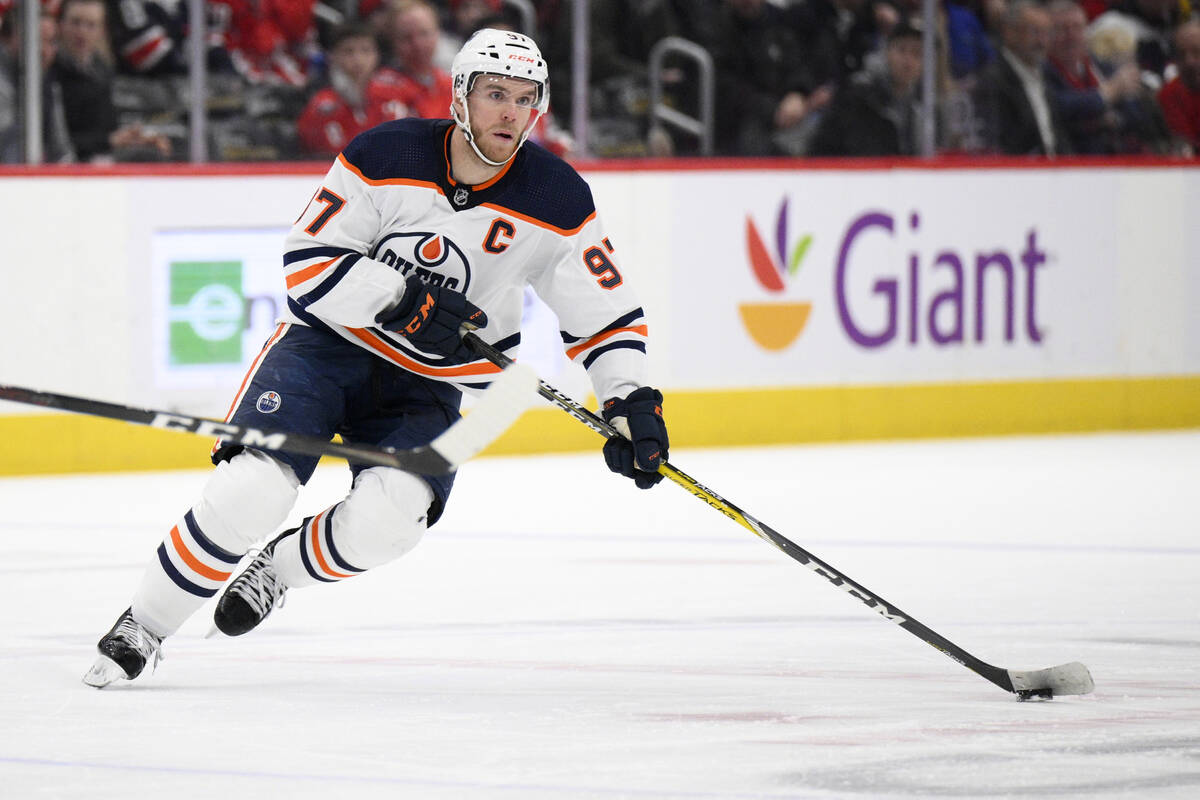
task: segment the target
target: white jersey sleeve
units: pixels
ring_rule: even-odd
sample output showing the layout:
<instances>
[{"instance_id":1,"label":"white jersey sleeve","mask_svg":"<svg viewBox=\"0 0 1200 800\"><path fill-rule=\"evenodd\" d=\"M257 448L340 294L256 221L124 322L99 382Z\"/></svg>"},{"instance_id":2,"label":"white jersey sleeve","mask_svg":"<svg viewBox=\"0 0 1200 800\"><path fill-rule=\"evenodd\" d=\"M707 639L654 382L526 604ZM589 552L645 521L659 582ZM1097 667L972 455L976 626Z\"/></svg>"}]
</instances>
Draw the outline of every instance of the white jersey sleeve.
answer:
<instances>
[{"instance_id":1,"label":"white jersey sleeve","mask_svg":"<svg viewBox=\"0 0 1200 800\"><path fill-rule=\"evenodd\" d=\"M376 314L397 304L405 288L405 277L393 267L365 256L377 240L382 227L381 215L365 182L343 158L339 157L332 166L320 187L291 230L285 242L284 272L288 298L306 312L327 321L348 327L363 328L374 325Z\"/></svg>"},{"instance_id":2,"label":"white jersey sleeve","mask_svg":"<svg viewBox=\"0 0 1200 800\"><path fill-rule=\"evenodd\" d=\"M623 397L646 382L646 350L648 330L643 311L632 289L625 280L616 249L604 232L600 220L593 214L577 232L563 239L560 254L552 267L542 272L534 282L534 289L558 316L565 349L568 357L585 368L601 403L610 398Z\"/></svg>"}]
</instances>

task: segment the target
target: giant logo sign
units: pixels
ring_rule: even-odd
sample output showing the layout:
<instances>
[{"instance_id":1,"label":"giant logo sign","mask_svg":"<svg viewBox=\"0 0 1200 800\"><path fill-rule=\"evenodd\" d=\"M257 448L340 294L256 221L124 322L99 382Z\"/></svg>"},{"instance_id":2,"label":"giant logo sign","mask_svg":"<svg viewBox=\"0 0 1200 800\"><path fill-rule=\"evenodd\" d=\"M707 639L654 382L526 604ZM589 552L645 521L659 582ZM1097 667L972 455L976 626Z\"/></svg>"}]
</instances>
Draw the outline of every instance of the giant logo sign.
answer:
<instances>
[{"instance_id":1,"label":"giant logo sign","mask_svg":"<svg viewBox=\"0 0 1200 800\"><path fill-rule=\"evenodd\" d=\"M921 212L914 210L902 215L878 208L858 213L846 222L836 247L816 258L808 258L815 238L810 234L789 238L789 200L785 197L779 206L771 247L751 217L746 216L745 235L747 262L757 284L773 299L739 301L738 314L749 337L765 351L784 351L800 338L813 313L833 313L842 336L855 347L873 351L899 342L911 346L942 348L999 340L1041 345L1047 330L1038 315L1039 281L1049 259L1037 227L1031 224L1012 244L964 249L945 245L923 231ZM827 301L785 299L785 293L807 259L810 270L820 271L833 290ZM906 245L897 244L901 231Z\"/></svg>"},{"instance_id":2,"label":"giant logo sign","mask_svg":"<svg viewBox=\"0 0 1200 800\"><path fill-rule=\"evenodd\" d=\"M861 237L895 234L896 218L887 212L870 211L852 220L840 242L835 269L834 287L837 313L842 329L855 344L867 348L883 347L901 336L912 345L926 340L936 347L963 343L969 335L976 343L986 341L985 310L990 292L1003 293L1003 340L1011 343L1019 334L1034 344L1042 342L1044 334L1036 318L1038 269L1046 264L1046 252L1039 247L1037 230L1031 226L1019 247L982 249L967 253L924 242L922 248L906 254L902 263L863 263L854 259L855 246ZM848 289L848 274L854 269L867 271L876 276L870 298L854 298ZM885 324L871 331L856 318L855 308L859 303L883 304ZM942 288L926 302L919 291L924 280L939 280ZM919 233L922 219L916 211L908 215L907 224L912 232ZM1019 332L1016 323L1019 315L1021 324Z\"/></svg>"},{"instance_id":3,"label":"giant logo sign","mask_svg":"<svg viewBox=\"0 0 1200 800\"><path fill-rule=\"evenodd\" d=\"M747 215L745 232L747 252L750 266L758 285L772 295L783 295L789 281L795 277L812 242L812 235L802 235L794 243L788 237L788 199L784 197L776 217L774 253L767 247L752 218ZM739 304L739 313L744 326L754 340L765 349L774 351L786 348L803 332L812 308L812 302L776 300L764 302L744 302Z\"/></svg>"}]
</instances>

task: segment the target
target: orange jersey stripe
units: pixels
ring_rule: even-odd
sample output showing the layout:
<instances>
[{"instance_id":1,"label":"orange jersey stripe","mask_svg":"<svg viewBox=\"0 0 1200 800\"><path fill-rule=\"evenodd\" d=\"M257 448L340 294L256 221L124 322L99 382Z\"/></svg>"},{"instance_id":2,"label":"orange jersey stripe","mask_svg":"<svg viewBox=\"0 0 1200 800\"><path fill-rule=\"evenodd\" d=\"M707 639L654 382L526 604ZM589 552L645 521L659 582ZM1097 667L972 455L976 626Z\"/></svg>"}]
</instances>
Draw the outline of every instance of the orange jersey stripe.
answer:
<instances>
[{"instance_id":1,"label":"orange jersey stripe","mask_svg":"<svg viewBox=\"0 0 1200 800\"><path fill-rule=\"evenodd\" d=\"M436 367L423 364L412 359L390 345L368 330L359 328L344 328L351 334L375 350L409 370L422 375L442 377L464 377L493 375L502 372L501 368L489 362L483 362L447 367Z\"/></svg>"},{"instance_id":2,"label":"orange jersey stripe","mask_svg":"<svg viewBox=\"0 0 1200 800\"><path fill-rule=\"evenodd\" d=\"M285 281L287 289L292 289L297 285L310 279L324 270L344 256L339 256L327 261L321 262L299 270L286 276Z\"/></svg>"},{"instance_id":3,"label":"orange jersey stripe","mask_svg":"<svg viewBox=\"0 0 1200 800\"><path fill-rule=\"evenodd\" d=\"M506 163L503 167L496 175L484 182L471 187L475 191L479 191L487 188L493 185L503 177L509 170L515 160L515 159Z\"/></svg>"},{"instance_id":4,"label":"orange jersey stripe","mask_svg":"<svg viewBox=\"0 0 1200 800\"><path fill-rule=\"evenodd\" d=\"M320 513L311 523L309 527L311 534L311 544L316 560L323 571L332 577L339 578L349 578L354 576L352 575L338 572L332 569L326 561L320 546L318 530L321 522L325 517L328 511Z\"/></svg>"},{"instance_id":5,"label":"orange jersey stripe","mask_svg":"<svg viewBox=\"0 0 1200 800\"><path fill-rule=\"evenodd\" d=\"M395 185L402 185L428 188L433 189L444 195L444 193L439 185L433 182L399 178L385 179L369 179L359 169L348 162L340 152L336 159L349 171L365 183L372 186Z\"/></svg>"},{"instance_id":6,"label":"orange jersey stripe","mask_svg":"<svg viewBox=\"0 0 1200 800\"><path fill-rule=\"evenodd\" d=\"M472 191L479 191L487 188L493 185L508 172L515 160L514 158L504 164L502 168L491 178L479 184L471 185ZM444 138L444 153L449 153L451 140L455 127L453 126L448 129ZM451 165L447 157L446 172L446 178L448 183L452 186L458 186L451 173Z\"/></svg>"},{"instance_id":7,"label":"orange jersey stripe","mask_svg":"<svg viewBox=\"0 0 1200 800\"><path fill-rule=\"evenodd\" d=\"M562 228L495 203L486 202L479 204L479 207L485 207L511 215L536 226L567 236L575 235L585 226L596 217L596 211L591 212L577 227L569 229Z\"/></svg>"},{"instance_id":8,"label":"orange jersey stripe","mask_svg":"<svg viewBox=\"0 0 1200 800\"><path fill-rule=\"evenodd\" d=\"M225 416L223 421L228 422L232 417L244 394L264 357L274 344L279 340L291 323L280 323L277 327L275 332L262 349L251 365L243 379ZM215 453L220 443L220 438L213 445L212 452Z\"/></svg>"},{"instance_id":9,"label":"orange jersey stripe","mask_svg":"<svg viewBox=\"0 0 1200 800\"><path fill-rule=\"evenodd\" d=\"M577 355L590 348L617 334L625 332L631 332L646 336L648 335L648 327L644 324L638 326L626 327L609 330L596 335L584 342L573 347L567 351L567 356L573 360Z\"/></svg>"},{"instance_id":10,"label":"orange jersey stripe","mask_svg":"<svg viewBox=\"0 0 1200 800\"><path fill-rule=\"evenodd\" d=\"M223 421L229 421L237 407L262 360L273 345L279 340L289 323L280 323L277 327L275 332L262 349L247 372Z\"/></svg>"},{"instance_id":11,"label":"orange jersey stripe","mask_svg":"<svg viewBox=\"0 0 1200 800\"><path fill-rule=\"evenodd\" d=\"M222 572L207 566L190 553L182 539L177 526L171 528L170 537L177 553L189 568L198 574L210 580L223 582L231 576L232 572Z\"/></svg>"}]
</instances>

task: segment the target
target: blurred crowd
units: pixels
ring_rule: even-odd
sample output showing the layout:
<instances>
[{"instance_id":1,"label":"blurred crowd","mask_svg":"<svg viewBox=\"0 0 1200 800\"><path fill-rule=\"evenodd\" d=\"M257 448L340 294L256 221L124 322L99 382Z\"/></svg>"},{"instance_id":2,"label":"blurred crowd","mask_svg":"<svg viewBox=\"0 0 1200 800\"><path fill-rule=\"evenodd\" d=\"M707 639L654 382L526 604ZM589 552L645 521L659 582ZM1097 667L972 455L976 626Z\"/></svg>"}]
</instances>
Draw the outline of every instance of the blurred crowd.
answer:
<instances>
[{"instance_id":1,"label":"blurred crowd","mask_svg":"<svg viewBox=\"0 0 1200 800\"><path fill-rule=\"evenodd\" d=\"M921 0L590 0L587 154L602 157L697 155L702 141L693 131L660 123L650 100L653 82L667 108L699 116L702 63L674 51L652 70L651 49L667 36L699 44L711 57L715 90L713 152L738 156L900 156L920 154L930 137L936 153L1035 155L1171 155L1194 157L1200 150L1200 21L1187 0L938 0L933 79L937 101L931 125L922 125L923 39ZM324 158L337 153L356 133L388 120L409 116L446 117L451 99L449 63L464 39L481 26L520 30L535 36L551 66L551 108L531 138L563 156L580 155L571 139L574 0L206 0L206 143L211 161L250 161ZM188 3L184 0L42 0L39 24L43 150L47 162L180 161L189 158ZM14 0L0 0L0 163L24 161L22 25Z\"/></svg>"}]
</instances>

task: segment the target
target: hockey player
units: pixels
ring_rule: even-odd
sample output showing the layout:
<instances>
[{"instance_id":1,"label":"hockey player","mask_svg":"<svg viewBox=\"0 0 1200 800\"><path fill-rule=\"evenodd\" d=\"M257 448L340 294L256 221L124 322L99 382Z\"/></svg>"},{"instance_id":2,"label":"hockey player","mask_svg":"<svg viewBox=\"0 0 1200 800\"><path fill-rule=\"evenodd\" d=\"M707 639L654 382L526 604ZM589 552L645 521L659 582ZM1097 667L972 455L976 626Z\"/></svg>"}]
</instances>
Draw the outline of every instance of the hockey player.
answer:
<instances>
[{"instance_id":1,"label":"hockey player","mask_svg":"<svg viewBox=\"0 0 1200 800\"><path fill-rule=\"evenodd\" d=\"M606 419L629 437L610 440L603 446L607 465L647 489L662 477L655 471L669 454L660 393L645 384L646 323L594 209L589 187L569 165L534 144L521 146L548 102L548 71L534 42L521 34L485 29L474 35L454 58L452 120L405 119L386 123L357 136L338 157L286 240L283 262L289 313L259 353L235 397L229 419L236 424L275 428L381 446L410 447L430 441L459 418L460 388L484 385L499 368L472 353L461 340L461 329L474 329L497 349L513 353L519 344L523 289L530 284L558 315L567 354L587 369ZM138 676L171 634L230 578L243 553L281 527L318 459L216 443L213 456L216 467L196 503L170 530L148 567L129 607L97 645L101 655L83 680L96 687ZM401 556L440 518L451 491L453 476L418 476L394 469L352 465L353 483L347 498L267 542L218 599L213 621L226 635L242 635L260 624L291 588L341 581Z\"/></svg>"}]
</instances>

